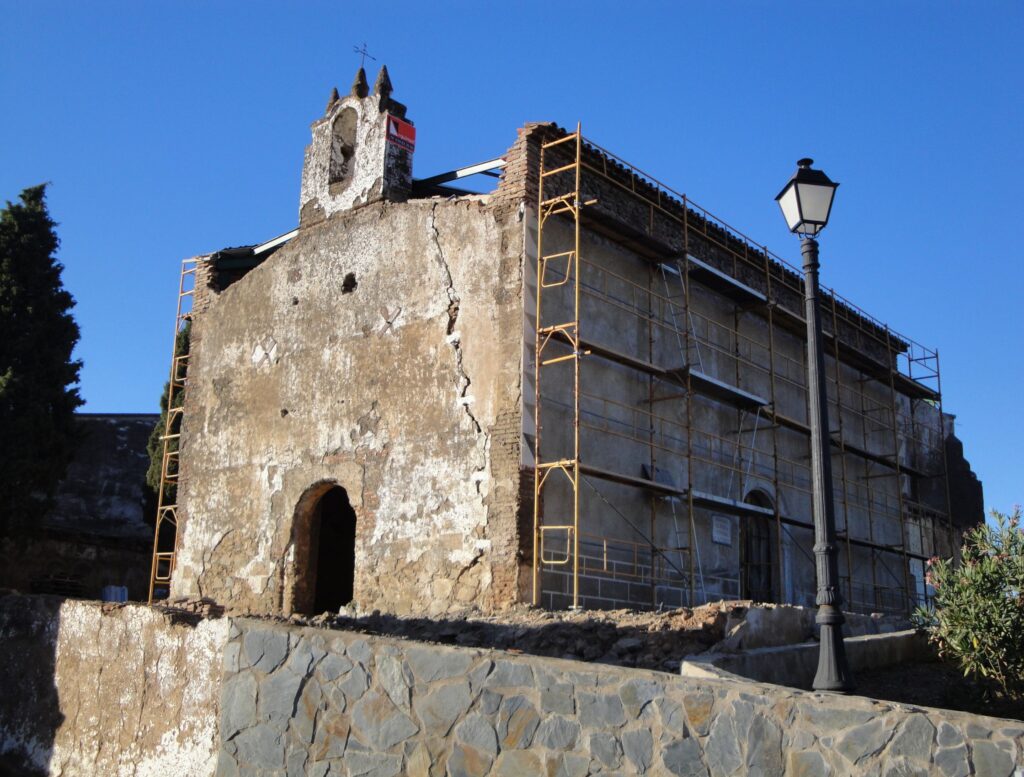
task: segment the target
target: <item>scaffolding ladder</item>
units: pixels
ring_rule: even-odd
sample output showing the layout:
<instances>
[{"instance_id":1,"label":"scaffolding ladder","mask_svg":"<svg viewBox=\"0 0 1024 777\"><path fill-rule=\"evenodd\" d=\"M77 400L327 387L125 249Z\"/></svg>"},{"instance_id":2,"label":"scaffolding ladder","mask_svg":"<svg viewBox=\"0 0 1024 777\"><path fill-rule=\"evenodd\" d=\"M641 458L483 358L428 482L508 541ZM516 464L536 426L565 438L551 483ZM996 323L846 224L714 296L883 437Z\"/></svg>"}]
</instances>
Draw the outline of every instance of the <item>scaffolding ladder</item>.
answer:
<instances>
[{"instance_id":1,"label":"scaffolding ladder","mask_svg":"<svg viewBox=\"0 0 1024 777\"><path fill-rule=\"evenodd\" d=\"M583 138L578 123L576 132L541 145L538 196L535 377L534 521L533 554L533 604L541 604L541 566L572 566L572 608L579 608L579 590L580 382L580 342L579 331L580 289L580 212L582 205L580 194L580 164ZM546 460L542 444L542 416L541 411L542 379L550 366L572 360L573 377L572 386L573 422L571 456ZM543 501L545 488L551 476L567 479L571 492L570 515L554 524L543 524ZM566 215L572 220L573 234L571 249L545 254L544 231L549 218ZM544 290L570 285L572 294L571 319L547 323ZM552 196L546 196L546 184L554 175L571 174L572 187ZM546 555L545 542L548 534L561 534L564 538L564 552L557 557ZM549 167L552 156L565 160L564 151L571 149L573 161ZM563 271L548 281L548 265ZM571 353L555 352L554 344L568 345Z\"/></svg>"},{"instance_id":2,"label":"scaffolding ladder","mask_svg":"<svg viewBox=\"0 0 1024 777\"><path fill-rule=\"evenodd\" d=\"M177 491L180 469L180 431L184 408L189 353L188 336L182 337L191 323L198 259L192 258L182 261L178 292L167 399L166 419L162 436L162 452L160 484L157 495L157 505L148 601L151 605L155 600L168 598L176 560L177 544ZM185 344L179 353L179 343Z\"/></svg>"}]
</instances>

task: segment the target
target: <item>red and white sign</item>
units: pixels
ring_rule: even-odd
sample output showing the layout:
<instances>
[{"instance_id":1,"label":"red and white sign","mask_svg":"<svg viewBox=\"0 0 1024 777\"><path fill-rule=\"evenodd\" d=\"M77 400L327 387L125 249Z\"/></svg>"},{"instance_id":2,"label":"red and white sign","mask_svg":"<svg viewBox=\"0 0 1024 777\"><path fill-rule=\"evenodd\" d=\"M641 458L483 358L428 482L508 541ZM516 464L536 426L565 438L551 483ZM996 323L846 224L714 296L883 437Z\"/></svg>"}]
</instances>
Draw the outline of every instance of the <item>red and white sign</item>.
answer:
<instances>
[{"instance_id":1,"label":"red and white sign","mask_svg":"<svg viewBox=\"0 0 1024 777\"><path fill-rule=\"evenodd\" d=\"M387 115L387 141L412 153L415 147L416 131L413 125L394 116Z\"/></svg>"}]
</instances>

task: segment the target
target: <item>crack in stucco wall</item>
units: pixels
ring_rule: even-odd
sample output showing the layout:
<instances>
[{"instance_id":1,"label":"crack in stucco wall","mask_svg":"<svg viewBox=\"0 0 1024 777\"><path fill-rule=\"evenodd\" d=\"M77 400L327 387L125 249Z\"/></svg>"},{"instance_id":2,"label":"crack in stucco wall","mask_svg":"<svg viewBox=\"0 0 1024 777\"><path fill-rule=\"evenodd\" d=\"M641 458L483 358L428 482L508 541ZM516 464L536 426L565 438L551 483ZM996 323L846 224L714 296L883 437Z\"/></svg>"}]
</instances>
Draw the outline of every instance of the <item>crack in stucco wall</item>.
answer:
<instances>
[{"instance_id":1,"label":"crack in stucco wall","mask_svg":"<svg viewBox=\"0 0 1024 777\"><path fill-rule=\"evenodd\" d=\"M448 309L447 342L453 347L456 361L456 368L459 378L459 394L460 402L477 433L482 433L482 428L470 406L473 399L468 393L472 382L464 366L460 335L456 328L462 300L455 290L453 277L440 243L440 235L436 222L436 210L438 202L434 202L431 208L429 225L432 241L436 249L436 257L443 273L449 305Z\"/></svg>"}]
</instances>

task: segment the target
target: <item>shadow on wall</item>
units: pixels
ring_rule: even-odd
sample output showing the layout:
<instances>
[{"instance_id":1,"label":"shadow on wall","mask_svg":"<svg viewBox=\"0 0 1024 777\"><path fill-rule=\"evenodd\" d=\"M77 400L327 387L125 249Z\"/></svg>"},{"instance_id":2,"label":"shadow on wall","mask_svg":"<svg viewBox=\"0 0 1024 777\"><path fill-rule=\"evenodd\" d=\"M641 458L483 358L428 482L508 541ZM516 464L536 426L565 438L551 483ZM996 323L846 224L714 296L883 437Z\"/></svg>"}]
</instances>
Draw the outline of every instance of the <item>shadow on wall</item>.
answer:
<instances>
[{"instance_id":1,"label":"shadow on wall","mask_svg":"<svg viewBox=\"0 0 1024 777\"><path fill-rule=\"evenodd\" d=\"M64 721L55 680L56 670L56 649L60 620L60 608L64 598L55 596L15 596L0 596L0 775L29 776L48 774L56 733Z\"/></svg>"}]
</instances>

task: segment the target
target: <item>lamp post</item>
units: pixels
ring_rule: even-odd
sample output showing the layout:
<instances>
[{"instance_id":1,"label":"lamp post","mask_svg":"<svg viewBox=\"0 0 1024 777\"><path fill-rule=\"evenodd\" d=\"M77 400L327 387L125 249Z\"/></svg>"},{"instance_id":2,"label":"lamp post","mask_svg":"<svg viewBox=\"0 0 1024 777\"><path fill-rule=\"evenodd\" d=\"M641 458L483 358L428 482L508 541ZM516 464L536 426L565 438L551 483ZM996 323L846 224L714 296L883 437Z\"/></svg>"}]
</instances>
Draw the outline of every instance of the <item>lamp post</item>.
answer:
<instances>
[{"instance_id":1,"label":"lamp post","mask_svg":"<svg viewBox=\"0 0 1024 777\"><path fill-rule=\"evenodd\" d=\"M839 588L827 397L824 376L824 359L818 291L818 243L815 237L827 224L837 183L832 182L823 172L811 168L813 160L805 158L798 161L798 170L776 198L791 232L800 236L805 282L805 316L806 320L809 406L811 437L814 530L815 538L814 550L817 582L816 602L818 609L816 620L820 627L819 662L813 685L814 690L849 691L852 686L842 635L843 615Z\"/></svg>"}]
</instances>

